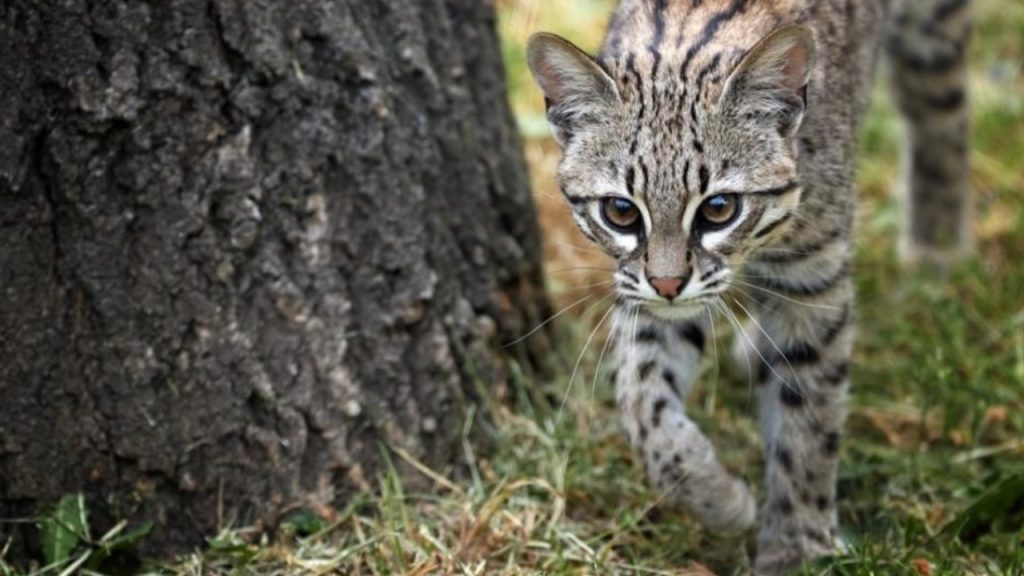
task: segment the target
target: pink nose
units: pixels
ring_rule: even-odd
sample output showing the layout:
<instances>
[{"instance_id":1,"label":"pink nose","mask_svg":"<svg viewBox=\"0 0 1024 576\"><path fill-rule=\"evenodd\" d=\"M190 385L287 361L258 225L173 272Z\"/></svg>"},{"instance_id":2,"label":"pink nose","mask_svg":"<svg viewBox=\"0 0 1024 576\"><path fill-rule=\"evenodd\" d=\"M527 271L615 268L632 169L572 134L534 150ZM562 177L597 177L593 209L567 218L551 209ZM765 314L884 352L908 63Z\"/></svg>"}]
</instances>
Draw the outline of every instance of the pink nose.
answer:
<instances>
[{"instance_id":1,"label":"pink nose","mask_svg":"<svg viewBox=\"0 0 1024 576\"><path fill-rule=\"evenodd\" d=\"M649 281L659 295L665 298L672 299L676 298L680 293L684 284L684 278L674 277L664 277L662 278L649 278Z\"/></svg>"}]
</instances>

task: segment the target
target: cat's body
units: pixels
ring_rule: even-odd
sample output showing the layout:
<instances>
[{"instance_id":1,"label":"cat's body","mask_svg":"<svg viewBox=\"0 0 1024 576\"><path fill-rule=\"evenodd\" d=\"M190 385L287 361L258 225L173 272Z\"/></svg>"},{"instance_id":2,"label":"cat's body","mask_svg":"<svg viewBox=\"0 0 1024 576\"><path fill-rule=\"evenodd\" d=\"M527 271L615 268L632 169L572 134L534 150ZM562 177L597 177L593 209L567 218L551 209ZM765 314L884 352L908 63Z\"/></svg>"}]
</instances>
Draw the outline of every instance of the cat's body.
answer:
<instances>
[{"instance_id":1,"label":"cat's body","mask_svg":"<svg viewBox=\"0 0 1024 576\"><path fill-rule=\"evenodd\" d=\"M737 337L735 356L758 387L767 469L756 569L770 575L831 551L836 533L835 481L846 400L852 339L853 291L850 279L851 236L855 209L854 174L857 130L868 101L877 54L888 47L898 100L908 121L907 224L901 249L911 259L941 260L967 251L969 240L963 56L969 28L966 0L624 0L617 8L601 55L593 61L563 40L543 34L531 43L530 64L548 99L550 122L565 152L559 174L582 231L620 260L616 277L621 306L616 319L616 389L626 431L653 484L717 532L742 532L755 521L755 502L748 489L721 466L710 443L685 414L685 396L697 374L712 313L731 314L737 308L752 319Z\"/></svg>"}]
</instances>

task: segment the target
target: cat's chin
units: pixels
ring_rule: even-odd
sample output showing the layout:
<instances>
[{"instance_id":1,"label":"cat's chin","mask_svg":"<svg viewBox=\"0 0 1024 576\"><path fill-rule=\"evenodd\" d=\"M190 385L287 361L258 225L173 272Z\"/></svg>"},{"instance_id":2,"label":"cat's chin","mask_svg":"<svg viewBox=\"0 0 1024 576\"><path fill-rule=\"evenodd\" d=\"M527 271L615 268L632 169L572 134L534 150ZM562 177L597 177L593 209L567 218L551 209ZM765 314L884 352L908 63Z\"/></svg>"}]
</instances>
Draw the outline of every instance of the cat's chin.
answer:
<instances>
[{"instance_id":1,"label":"cat's chin","mask_svg":"<svg viewBox=\"0 0 1024 576\"><path fill-rule=\"evenodd\" d=\"M644 306L643 310L656 319L673 322L682 322L694 320L707 314L707 309L706 305L694 303L681 303L672 305L668 304L649 304Z\"/></svg>"}]
</instances>

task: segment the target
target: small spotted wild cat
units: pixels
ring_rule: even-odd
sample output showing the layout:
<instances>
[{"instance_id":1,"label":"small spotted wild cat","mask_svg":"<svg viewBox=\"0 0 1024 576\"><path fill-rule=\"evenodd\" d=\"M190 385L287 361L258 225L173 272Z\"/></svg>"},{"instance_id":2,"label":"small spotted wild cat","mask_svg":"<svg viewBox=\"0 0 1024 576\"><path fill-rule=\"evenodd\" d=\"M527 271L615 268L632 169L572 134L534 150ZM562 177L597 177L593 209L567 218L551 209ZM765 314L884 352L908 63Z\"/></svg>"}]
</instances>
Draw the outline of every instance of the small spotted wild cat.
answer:
<instances>
[{"instance_id":1,"label":"small spotted wild cat","mask_svg":"<svg viewBox=\"0 0 1024 576\"><path fill-rule=\"evenodd\" d=\"M720 464L709 441L687 416L683 401L697 373L712 309L727 315L729 306L739 308L752 319L736 338L736 361L758 384L763 439L767 452L766 487L755 568L759 574L775 574L832 551L837 527L835 498L838 448L845 416L854 311L850 269L856 135L868 99L877 52L884 47L909 139L905 174L906 224L900 251L910 259L942 262L970 250L964 54L970 27L967 0L621 0L600 56L593 59L559 36L539 34L530 41L529 64L546 97L549 121L564 153L560 168L563 191L583 232L617 259L616 394L626 431L653 484L716 533L742 533L755 522L755 501L747 487ZM746 292L742 299L731 296L730 289Z\"/></svg>"}]
</instances>

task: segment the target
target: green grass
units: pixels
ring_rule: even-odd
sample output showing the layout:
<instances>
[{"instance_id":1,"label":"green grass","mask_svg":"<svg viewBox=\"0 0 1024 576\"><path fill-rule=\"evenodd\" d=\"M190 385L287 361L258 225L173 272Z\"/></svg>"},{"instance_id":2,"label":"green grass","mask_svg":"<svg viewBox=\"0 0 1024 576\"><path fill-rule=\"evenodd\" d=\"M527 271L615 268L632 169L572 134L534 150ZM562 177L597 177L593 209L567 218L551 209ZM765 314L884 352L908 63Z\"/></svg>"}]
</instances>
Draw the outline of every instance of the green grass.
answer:
<instances>
[{"instance_id":1,"label":"green grass","mask_svg":"<svg viewBox=\"0 0 1024 576\"><path fill-rule=\"evenodd\" d=\"M1024 574L1024 346L1024 32L1024 4L1005 0L978 1L978 35L972 50L974 188L978 205L979 255L944 278L900 267L895 255L899 211L890 194L900 147L898 123L882 88L865 128L860 169L862 199L856 269L860 303L851 419L842 452L839 509L847 553L809 567L807 574L873 575ZM570 387L569 372L551 383L517 382L511 406L492 406L495 424L467 426L466 435L489 436L494 451L480 455L466 441L465 458L470 477L457 485L425 469L436 488L426 493L408 493L394 473L380 478L378 495L365 495L323 520L296 518L276 543L248 540L244 531L227 532L214 539L208 549L153 571L175 574L704 574L693 562L709 559L708 544L690 518L657 508L658 495L647 488L621 436L607 381L594 373L601 346L595 343L582 354L581 369ZM526 136L534 143L543 137L542 104L525 71L522 47L528 32L544 29L566 33L588 48L596 48L611 1L559 2L508 0L499 3L513 102ZM761 458L751 390L710 359L693 399L694 416L717 443L726 464L759 487ZM571 351L580 350L602 309L593 309L564 326ZM718 351L727 347L728 334L719 334Z\"/></svg>"}]
</instances>

